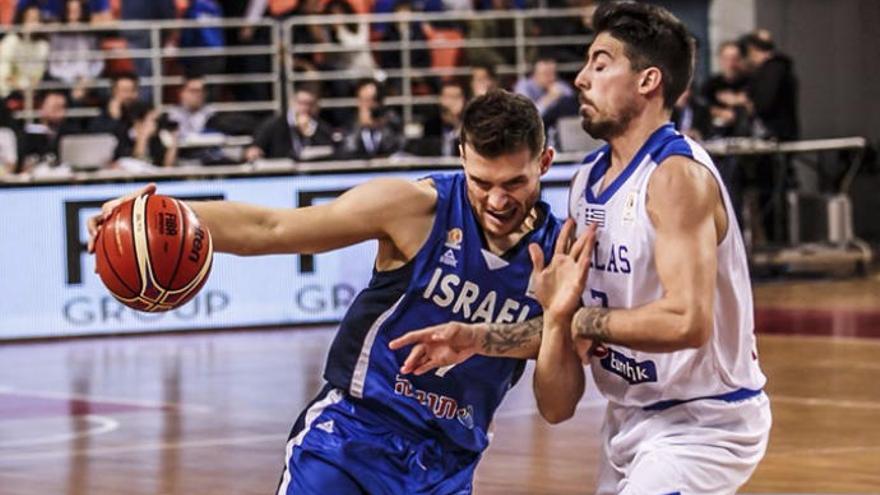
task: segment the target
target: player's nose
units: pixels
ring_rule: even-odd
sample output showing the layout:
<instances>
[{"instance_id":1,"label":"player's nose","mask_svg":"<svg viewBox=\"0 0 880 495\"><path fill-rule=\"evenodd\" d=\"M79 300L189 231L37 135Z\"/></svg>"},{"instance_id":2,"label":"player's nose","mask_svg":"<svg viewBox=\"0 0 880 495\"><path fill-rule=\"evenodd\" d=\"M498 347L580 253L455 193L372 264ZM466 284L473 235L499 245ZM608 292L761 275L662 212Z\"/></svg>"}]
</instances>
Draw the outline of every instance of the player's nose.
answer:
<instances>
[{"instance_id":1,"label":"player's nose","mask_svg":"<svg viewBox=\"0 0 880 495\"><path fill-rule=\"evenodd\" d=\"M589 77L589 73L586 64L580 71L575 78L574 83L577 88L585 91L589 89L590 80Z\"/></svg>"},{"instance_id":2,"label":"player's nose","mask_svg":"<svg viewBox=\"0 0 880 495\"><path fill-rule=\"evenodd\" d=\"M487 206L492 210L496 211L500 211L506 209L509 203L509 198L506 192L497 188L490 191L488 195Z\"/></svg>"}]
</instances>

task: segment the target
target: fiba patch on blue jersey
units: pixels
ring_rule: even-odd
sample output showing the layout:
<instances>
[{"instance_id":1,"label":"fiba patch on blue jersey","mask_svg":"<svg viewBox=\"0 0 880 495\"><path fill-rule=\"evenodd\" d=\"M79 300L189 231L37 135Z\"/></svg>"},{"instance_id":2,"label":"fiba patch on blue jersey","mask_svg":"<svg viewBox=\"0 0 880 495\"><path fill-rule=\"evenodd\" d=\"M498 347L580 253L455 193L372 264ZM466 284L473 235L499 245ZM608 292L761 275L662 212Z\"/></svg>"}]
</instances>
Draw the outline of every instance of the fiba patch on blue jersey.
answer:
<instances>
[{"instance_id":1,"label":"fiba patch on blue jersey","mask_svg":"<svg viewBox=\"0 0 880 495\"><path fill-rule=\"evenodd\" d=\"M620 353L612 349L608 349L608 354L601 359L600 362L603 368L623 378L631 385L650 382L657 382L656 364L652 361L639 362Z\"/></svg>"},{"instance_id":2,"label":"fiba patch on blue jersey","mask_svg":"<svg viewBox=\"0 0 880 495\"><path fill-rule=\"evenodd\" d=\"M461 248L461 244L463 240L463 233L462 229L456 227L448 230L446 239L445 246L457 250Z\"/></svg>"}]
</instances>

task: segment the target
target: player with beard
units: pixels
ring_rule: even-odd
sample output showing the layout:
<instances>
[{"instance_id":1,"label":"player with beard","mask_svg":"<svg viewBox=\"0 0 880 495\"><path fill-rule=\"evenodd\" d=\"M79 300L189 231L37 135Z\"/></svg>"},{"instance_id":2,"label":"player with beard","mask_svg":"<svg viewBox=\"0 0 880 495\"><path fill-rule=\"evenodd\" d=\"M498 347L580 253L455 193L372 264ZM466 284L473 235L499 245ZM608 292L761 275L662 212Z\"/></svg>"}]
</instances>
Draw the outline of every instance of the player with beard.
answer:
<instances>
[{"instance_id":1,"label":"player with beard","mask_svg":"<svg viewBox=\"0 0 880 495\"><path fill-rule=\"evenodd\" d=\"M398 373L409 350L390 351L387 343L412 329L451 320L498 323L525 321L541 314L541 305L529 295L529 244L549 257L560 229L547 204L539 201L541 176L550 168L555 152L546 146L542 121L534 105L527 98L496 89L472 101L464 111L461 137L463 173L439 174L414 182L389 177L360 184L328 204L294 209L272 209L228 201L188 203L211 232L215 251L246 255L323 252L373 239L379 241L374 273L368 287L359 293L345 315L330 350L324 374L326 385L296 421L288 441L284 471L277 494L471 494L474 469L488 443L488 426L503 397L522 374L524 360L509 358L476 358L461 366L418 377ZM122 200L105 203L102 215L89 221L92 240L100 224ZM155 185L135 193L153 193Z\"/></svg>"},{"instance_id":2,"label":"player with beard","mask_svg":"<svg viewBox=\"0 0 880 495\"><path fill-rule=\"evenodd\" d=\"M584 390L583 368L569 366L573 353L589 364L600 392L609 400L603 423L597 494L733 493L748 480L766 450L771 422L769 402L762 389L766 380L757 362L751 290L745 250L729 198L711 158L698 144L677 132L669 121L674 103L690 83L694 62L694 41L681 22L661 7L636 2L606 2L599 5L592 22L597 35L589 48L587 63L577 77L584 131L609 143L586 157L570 188L569 214L579 233L596 233L595 248L557 252L546 267L539 249L533 250L533 288L544 309L543 324L447 324L413 332L392 343L392 348L415 343L415 350L402 371L419 373L481 355L536 356L535 393L541 414L553 423L572 417Z\"/></svg>"}]
</instances>

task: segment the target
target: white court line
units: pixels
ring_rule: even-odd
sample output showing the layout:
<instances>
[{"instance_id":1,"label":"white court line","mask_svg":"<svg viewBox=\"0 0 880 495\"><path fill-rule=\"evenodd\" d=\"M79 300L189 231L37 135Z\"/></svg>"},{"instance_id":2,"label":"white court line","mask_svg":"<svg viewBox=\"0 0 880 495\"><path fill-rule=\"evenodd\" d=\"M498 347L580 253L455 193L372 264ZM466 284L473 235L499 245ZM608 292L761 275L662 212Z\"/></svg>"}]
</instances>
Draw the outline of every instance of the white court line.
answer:
<instances>
[{"instance_id":1,"label":"white court line","mask_svg":"<svg viewBox=\"0 0 880 495\"><path fill-rule=\"evenodd\" d=\"M96 436L108 433L118 429L119 425L118 421L104 416L94 415L84 415L80 417L87 422L97 424L94 427L80 431L34 438L29 438L18 440L0 442L0 448L21 447L65 442L76 438L88 436Z\"/></svg>"},{"instance_id":2,"label":"white court line","mask_svg":"<svg viewBox=\"0 0 880 495\"><path fill-rule=\"evenodd\" d=\"M4 393L17 394L31 397L55 399L68 400L80 400L88 402L105 402L122 405L160 409L163 408L171 408L182 411L198 413L208 413L213 412L213 408L209 406L194 404L182 404L169 402L128 399L106 396L74 394L59 392L19 389L9 386L0 386L0 394Z\"/></svg>"},{"instance_id":3,"label":"white court line","mask_svg":"<svg viewBox=\"0 0 880 495\"><path fill-rule=\"evenodd\" d=\"M200 448L246 444L272 441L278 443L279 448L283 448L285 436L282 432L281 434L246 436L242 437L220 438L175 442L148 443L137 446L129 446L109 447L63 451L52 450L54 451L26 453L6 455L0 455L0 462L13 462L29 460L37 460L57 458L70 458L84 456L88 457L168 450L191 448Z\"/></svg>"}]
</instances>

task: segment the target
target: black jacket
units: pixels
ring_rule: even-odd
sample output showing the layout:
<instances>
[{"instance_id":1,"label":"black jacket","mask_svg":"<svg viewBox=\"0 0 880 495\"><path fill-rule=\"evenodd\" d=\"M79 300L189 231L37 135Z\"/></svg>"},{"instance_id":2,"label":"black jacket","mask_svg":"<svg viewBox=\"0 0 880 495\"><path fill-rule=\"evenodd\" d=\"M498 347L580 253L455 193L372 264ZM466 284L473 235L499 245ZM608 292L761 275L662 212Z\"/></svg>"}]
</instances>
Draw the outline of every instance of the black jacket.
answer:
<instances>
[{"instance_id":1,"label":"black jacket","mask_svg":"<svg viewBox=\"0 0 880 495\"><path fill-rule=\"evenodd\" d=\"M313 135L309 137L303 136L297 128L291 129L286 115L279 115L268 120L256 131L254 138L254 145L260 148L266 158L289 158L299 161L304 160L302 152L306 147L327 146L331 147L335 150L341 138L327 123L317 119L317 127Z\"/></svg>"},{"instance_id":2,"label":"black jacket","mask_svg":"<svg viewBox=\"0 0 880 495\"><path fill-rule=\"evenodd\" d=\"M776 54L757 69L751 78L747 88L748 96L754 105L755 115L770 134L766 137L782 140L793 140L799 138L798 111L797 107L798 89L798 83L795 76L791 59L781 54Z\"/></svg>"}]
</instances>

